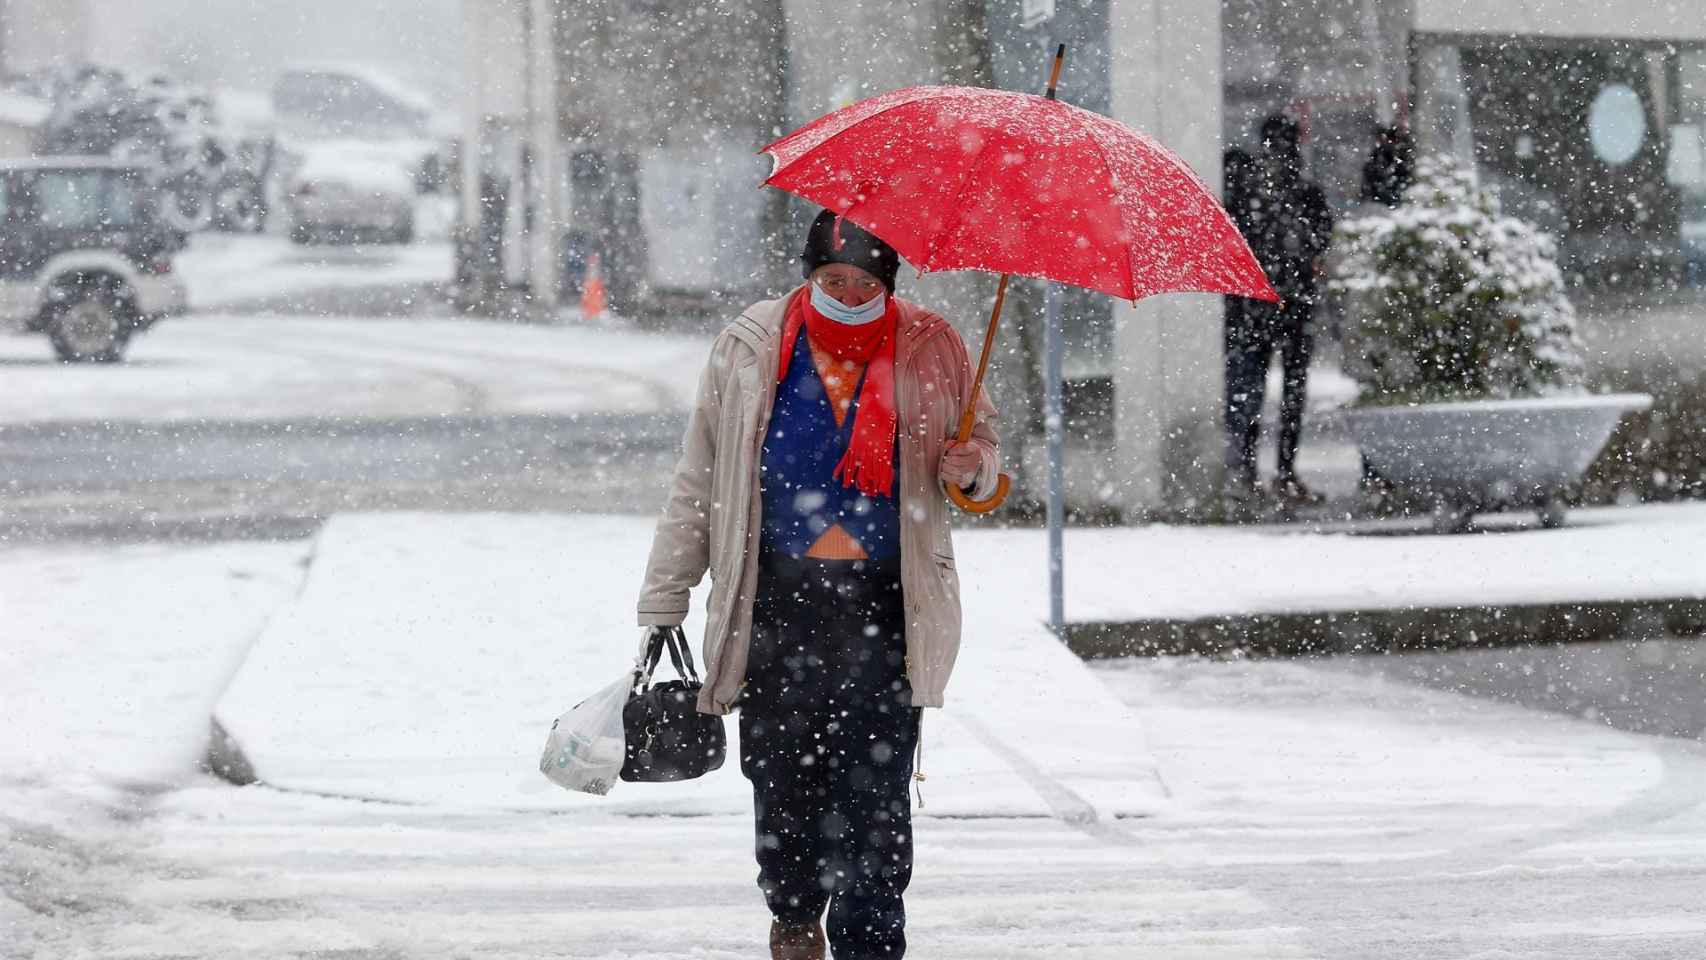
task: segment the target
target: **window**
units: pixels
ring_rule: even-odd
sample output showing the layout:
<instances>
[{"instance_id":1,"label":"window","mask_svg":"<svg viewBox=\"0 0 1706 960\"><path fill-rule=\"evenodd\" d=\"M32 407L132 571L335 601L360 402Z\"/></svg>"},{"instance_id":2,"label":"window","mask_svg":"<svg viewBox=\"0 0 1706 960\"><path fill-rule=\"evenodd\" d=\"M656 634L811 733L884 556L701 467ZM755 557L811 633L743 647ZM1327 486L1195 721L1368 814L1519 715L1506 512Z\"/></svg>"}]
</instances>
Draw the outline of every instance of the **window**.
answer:
<instances>
[{"instance_id":1,"label":"window","mask_svg":"<svg viewBox=\"0 0 1706 960\"><path fill-rule=\"evenodd\" d=\"M141 197L140 185L134 175L114 173L107 175L104 182L105 189L103 226L126 228L137 225L140 219Z\"/></svg>"},{"instance_id":2,"label":"window","mask_svg":"<svg viewBox=\"0 0 1706 960\"><path fill-rule=\"evenodd\" d=\"M38 223L52 230L91 229L100 220L99 199L102 175L99 171L55 171L37 174L34 185L35 212Z\"/></svg>"},{"instance_id":3,"label":"window","mask_svg":"<svg viewBox=\"0 0 1706 960\"><path fill-rule=\"evenodd\" d=\"M37 174L34 180L34 209L37 222L46 228L60 230L89 230L113 227L131 227L137 222L140 208L140 193L132 179L122 174L103 170L49 171Z\"/></svg>"}]
</instances>

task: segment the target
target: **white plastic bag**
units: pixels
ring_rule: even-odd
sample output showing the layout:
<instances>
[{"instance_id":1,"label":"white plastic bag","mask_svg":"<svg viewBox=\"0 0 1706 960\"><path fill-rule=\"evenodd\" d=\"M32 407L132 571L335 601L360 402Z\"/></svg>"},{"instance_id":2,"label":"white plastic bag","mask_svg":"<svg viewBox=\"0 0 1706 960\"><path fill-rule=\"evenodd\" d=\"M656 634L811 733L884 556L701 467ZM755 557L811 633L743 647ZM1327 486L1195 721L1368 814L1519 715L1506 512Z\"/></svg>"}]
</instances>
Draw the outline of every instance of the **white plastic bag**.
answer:
<instances>
[{"instance_id":1,"label":"white plastic bag","mask_svg":"<svg viewBox=\"0 0 1706 960\"><path fill-rule=\"evenodd\" d=\"M553 722L540 763L541 772L554 783L570 790L600 795L607 794L616 780L625 760L623 709L633 685L633 673L624 673L621 678L560 716Z\"/></svg>"}]
</instances>

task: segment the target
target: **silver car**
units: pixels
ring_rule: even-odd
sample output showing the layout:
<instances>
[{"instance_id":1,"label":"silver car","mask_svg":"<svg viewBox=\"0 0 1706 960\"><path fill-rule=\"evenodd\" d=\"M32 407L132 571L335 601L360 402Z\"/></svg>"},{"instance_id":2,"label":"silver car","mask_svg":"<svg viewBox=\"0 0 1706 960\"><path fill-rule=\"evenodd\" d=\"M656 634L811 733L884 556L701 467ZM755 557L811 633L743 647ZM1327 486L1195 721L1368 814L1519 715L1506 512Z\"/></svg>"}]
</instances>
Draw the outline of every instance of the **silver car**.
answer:
<instances>
[{"instance_id":1,"label":"silver car","mask_svg":"<svg viewBox=\"0 0 1706 960\"><path fill-rule=\"evenodd\" d=\"M413 174L397 161L395 154L363 144L319 144L305 153L301 164L289 177L286 199L291 219L291 237L296 243L337 242L372 242L411 243L414 236L415 184Z\"/></svg>"}]
</instances>

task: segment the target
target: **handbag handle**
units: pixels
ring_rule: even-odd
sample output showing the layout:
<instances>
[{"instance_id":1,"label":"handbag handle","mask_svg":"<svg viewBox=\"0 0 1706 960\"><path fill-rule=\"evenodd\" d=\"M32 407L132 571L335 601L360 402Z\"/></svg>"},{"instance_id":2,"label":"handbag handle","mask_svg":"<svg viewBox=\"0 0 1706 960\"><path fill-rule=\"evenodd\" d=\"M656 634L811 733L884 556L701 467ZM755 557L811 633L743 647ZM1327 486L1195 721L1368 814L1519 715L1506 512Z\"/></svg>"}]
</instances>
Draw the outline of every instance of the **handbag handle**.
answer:
<instances>
[{"instance_id":1,"label":"handbag handle","mask_svg":"<svg viewBox=\"0 0 1706 960\"><path fill-rule=\"evenodd\" d=\"M649 684L652 675L661 662L663 651L667 647L672 664L680 678L698 684L700 680L684 632L678 625L652 632L648 639L647 649L642 656L643 664L636 677L636 686L643 691Z\"/></svg>"}]
</instances>

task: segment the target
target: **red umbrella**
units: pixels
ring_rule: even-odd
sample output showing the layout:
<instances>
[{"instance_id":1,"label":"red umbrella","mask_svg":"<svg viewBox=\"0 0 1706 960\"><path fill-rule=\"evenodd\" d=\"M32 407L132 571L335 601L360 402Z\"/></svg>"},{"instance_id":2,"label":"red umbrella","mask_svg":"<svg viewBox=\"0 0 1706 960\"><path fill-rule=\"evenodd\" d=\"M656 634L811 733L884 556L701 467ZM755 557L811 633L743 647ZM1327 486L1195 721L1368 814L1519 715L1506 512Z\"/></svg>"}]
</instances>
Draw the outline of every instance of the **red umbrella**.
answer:
<instances>
[{"instance_id":1,"label":"red umbrella","mask_svg":"<svg viewBox=\"0 0 1706 960\"><path fill-rule=\"evenodd\" d=\"M835 211L880 237L920 271L975 269L1003 274L975 383L980 389L1008 279L1013 274L1065 282L1133 301L1157 293L1200 292L1278 300L1270 283L1216 197L1178 156L1154 140L1112 120L1054 99L1054 78L1046 96L953 86L916 86L870 98L817 119L765 148L776 164L767 183ZM961 507L981 513L999 504L1009 484L1005 476L997 496L981 503L955 496ZM970 437L976 388L961 424L961 442Z\"/></svg>"}]
</instances>

